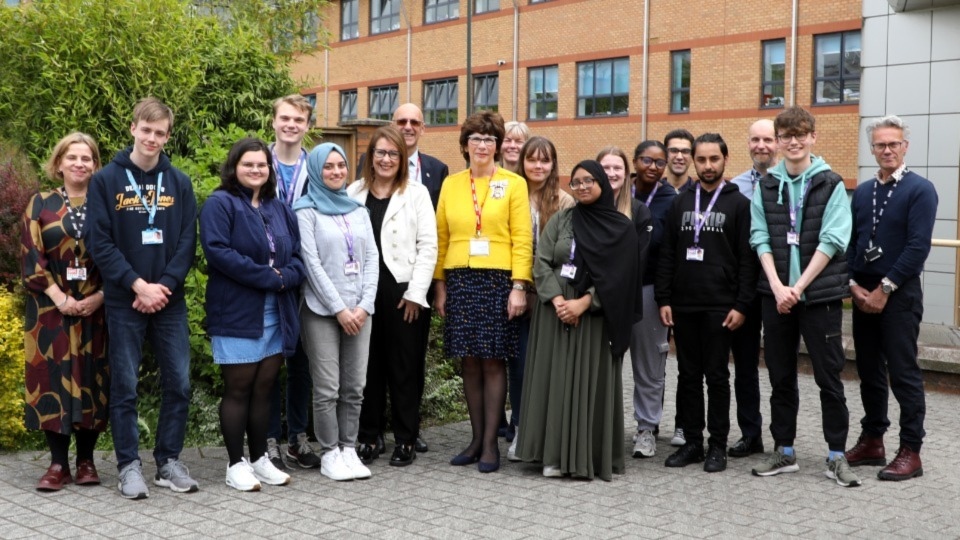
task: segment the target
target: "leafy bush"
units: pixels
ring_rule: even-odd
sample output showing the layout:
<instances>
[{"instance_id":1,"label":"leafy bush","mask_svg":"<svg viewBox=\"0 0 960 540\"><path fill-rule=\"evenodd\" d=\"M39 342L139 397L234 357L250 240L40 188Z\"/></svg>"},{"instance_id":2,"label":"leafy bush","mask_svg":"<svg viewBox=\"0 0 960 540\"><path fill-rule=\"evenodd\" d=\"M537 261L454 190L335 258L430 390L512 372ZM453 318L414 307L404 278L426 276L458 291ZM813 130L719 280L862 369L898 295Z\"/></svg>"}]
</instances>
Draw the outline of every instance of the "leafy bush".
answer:
<instances>
[{"instance_id":1,"label":"leafy bush","mask_svg":"<svg viewBox=\"0 0 960 540\"><path fill-rule=\"evenodd\" d=\"M39 190L37 177L26 160L8 148L0 140L0 287L6 286L7 291L11 291L14 283L18 281L20 276L19 259L20 252L21 222L23 212L31 196Z\"/></svg>"},{"instance_id":2,"label":"leafy bush","mask_svg":"<svg viewBox=\"0 0 960 540\"><path fill-rule=\"evenodd\" d=\"M0 288L0 449L16 448L26 432L23 422L24 414L24 336L23 319L24 309L22 297L3 288Z\"/></svg>"}]
</instances>

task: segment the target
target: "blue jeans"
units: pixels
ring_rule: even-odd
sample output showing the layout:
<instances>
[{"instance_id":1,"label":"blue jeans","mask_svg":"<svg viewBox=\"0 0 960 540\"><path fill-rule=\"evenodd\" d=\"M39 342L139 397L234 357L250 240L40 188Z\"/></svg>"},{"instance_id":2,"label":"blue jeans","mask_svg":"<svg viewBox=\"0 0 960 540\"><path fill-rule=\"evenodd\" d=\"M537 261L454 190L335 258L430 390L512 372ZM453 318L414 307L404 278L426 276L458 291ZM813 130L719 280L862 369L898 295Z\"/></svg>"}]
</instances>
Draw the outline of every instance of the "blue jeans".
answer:
<instances>
[{"instance_id":1,"label":"blue jeans","mask_svg":"<svg viewBox=\"0 0 960 540\"><path fill-rule=\"evenodd\" d=\"M111 430L119 469L140 458L138 451L139 435L137 406L139 374L144 338L148 339L160 371L162 395L155 441L154 458L159 465L171 458L177 459L183 447L190 397L189 365L190 361L189 336L185 301L180 300L153 314L143 314L131 308L107 307L106 314L109 336L109 361L111 373L110 418Z\"/></svg>"},{"instance_id":2,"label":"blue jeans","mask_svg":"<svg viewBox=\"0 0 960 540\"><path fill-rule=\"evenodd\" d=\"M288 441L295 441L298 434L307 432L312 383L309 366L309 361L303 350L302 343L299 339L296 350L293 356L286 358L287 377L286 382L286 406L287 432ZM280 441L282 433L281 420L281 393L280 378L278 377L274 385L271 395L269 427L267 437Z\"/></svg>"}]
</instances>

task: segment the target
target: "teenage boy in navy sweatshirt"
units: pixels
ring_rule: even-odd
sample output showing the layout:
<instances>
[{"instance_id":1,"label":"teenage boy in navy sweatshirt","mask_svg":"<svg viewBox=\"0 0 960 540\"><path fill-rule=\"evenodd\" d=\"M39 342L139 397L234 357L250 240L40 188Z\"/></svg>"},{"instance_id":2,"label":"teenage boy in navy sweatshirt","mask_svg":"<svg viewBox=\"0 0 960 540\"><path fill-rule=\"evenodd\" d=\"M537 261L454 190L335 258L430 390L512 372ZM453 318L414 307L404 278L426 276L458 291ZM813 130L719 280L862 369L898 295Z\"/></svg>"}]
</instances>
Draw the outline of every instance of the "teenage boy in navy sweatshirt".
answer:
<instances>
[{"instance_id":1,"label":"teenage boy in navy sweatshirt","mask_svg":"<svg viewBox=\"0 0 960 540\"><path fill-rule=\"evenodd\" d=\"M193 262L196 248L196 202L190 179L172 166L162 151L173 125L173 114L170 108L155 98L145 98L135 106L130 130L134 140L132 146L118 153L110 164L93 176L89 192L90 251L103 276L111 371L110 422L119 471L119 491L124 498L141 499L149 496L138 451L137 387L144 337L149 341L160 372L162 394L154 453L157 469L154 484L179 492L195 492L199 487L179 458L183 447L190 397L189 368L190 356L184 281Z\"/></svg>"},{"instance_id":2,"label":"teenage boy in navy sweatshirt","mask_svg":"<svg viewBox=\"0 0 960 540\"><path fill-rule=\"evenodd\" d=\"M923 309L923 300L920 274L930 250L938 200L934 186L930 181L907 169L904 160L909 144L909 130L897 116L887 116L868 124L867 132L872 152L880 168L874 179L861 183L853 194L852 205L854 227L847 258L851 272L850 287L854 302L853 331L861 393L865 414L861 421L862 431L857 444L845 454L850 465L884 465L886 460L883 436L890 424L888 416L888 381L900 408L900 443L895 459L878 473L880 480L906 480L923 474L920 452L924 435L925 401L922 373L917 361L917 341Z\"/></svg>"},{"instance_id":3,"label":"teenage boy in navy sweatshirt","mask_svg":"<svg viewBox=\"0 0 960 540\"><path fill-rule=\"evenodd\" d=\"M666 467L680 467L704 461L705 472L725 471L727 439L730 427L730 392L728 360L732 332L741 326L754 296L758 269L755 255L749 245L750 221L750 204L735 185L722 180L729 150L719 134L706 133L697 138L693 146L693 162L700 181L681 190L668 213L655 283L655 293L662 323L673 328L678 361L677 403L683 403L678 412L678 423L685 436L685 444L665 461ZM704 426L709 432L709 450L704 455L703 442ZM706 415L704 409L703 380L707 383L708 401Z\"/></svg>"}]
</instances>

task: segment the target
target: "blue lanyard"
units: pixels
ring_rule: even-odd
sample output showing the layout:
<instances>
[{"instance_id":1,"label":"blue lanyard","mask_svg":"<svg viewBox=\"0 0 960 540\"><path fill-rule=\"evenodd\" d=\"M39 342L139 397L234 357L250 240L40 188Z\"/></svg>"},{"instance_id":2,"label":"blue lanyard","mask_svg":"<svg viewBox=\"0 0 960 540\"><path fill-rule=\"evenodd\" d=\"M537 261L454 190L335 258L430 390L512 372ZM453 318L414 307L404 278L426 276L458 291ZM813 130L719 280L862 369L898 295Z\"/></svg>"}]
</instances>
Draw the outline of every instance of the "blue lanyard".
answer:
<instances>
[{"instance_id":1,"label":"blue lanyard","mask_svg":"<svg viewBox=\"0 0 960 540\"><path fill-rule=\"evenodd\" d=\"M721 181L720 185L714 190L714 193L704 213L701 218L700 211L701 184L697 183L696 188L696 192L694 214L694 246L698 248L700 233L707 220L710 213L717 200L720 193L726 184L726 181Z\"/></svg>"},{"instance_id":2,"label":"blue lanyard","mask_svg":"<svg viewBox=\"0 0 960 540\"><path fill-rule=\"evenodd\" d=\"M159 201L162 191L161 192L163 172L158 174L155 194L152 209L143 198L142 193L138 184L135 180L130 170L126 168L126 173L130 184L135 193L143 206L147 210L149 217L148 223L151 227L154 225L155 217L158 207Z\"/></svg>"},{"instance_id":3,"label":"blue lanyard","mask_svg":"<svg viewBox=\"0 0 960 540\"><path fill-rule=\"evenodd\" d=\"M301 148L300 156L299 156L292 175L289 189L286 185L282 176L280 168L280 162L276 154L275 149L271 150L275 172L278 182L281 187L280 191L289 207L294 202L296 184L299 178L302 167L306 162L307 154L305 150Z\"/></svg>"}]
</instances>

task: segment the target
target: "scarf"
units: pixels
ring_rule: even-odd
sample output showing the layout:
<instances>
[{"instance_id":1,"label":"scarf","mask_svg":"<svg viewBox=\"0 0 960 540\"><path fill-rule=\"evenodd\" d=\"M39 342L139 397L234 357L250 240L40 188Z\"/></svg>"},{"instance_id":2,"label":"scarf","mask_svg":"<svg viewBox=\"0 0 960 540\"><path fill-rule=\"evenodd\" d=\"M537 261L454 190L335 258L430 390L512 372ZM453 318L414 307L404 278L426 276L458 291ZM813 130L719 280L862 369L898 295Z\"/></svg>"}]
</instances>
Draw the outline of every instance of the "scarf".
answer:
<instances>
[{"instance_id":1,"label":"scarf","mask_svg":"<svg viewBox=\"0 0 960 540\"><path fill-rule=\"evenodd\" d=\"M314 209L323 215L344 215L363 205L348 196L345 182L342 188L335 191L326 186L323 180L323 168L331 152L336 152L346 159L346 154L341 147L333 143L323 143L314 148L309 154L307 159L308 187L307 193L293 204L294 211L305 208Z\"/></svg>"}]
</instances>

